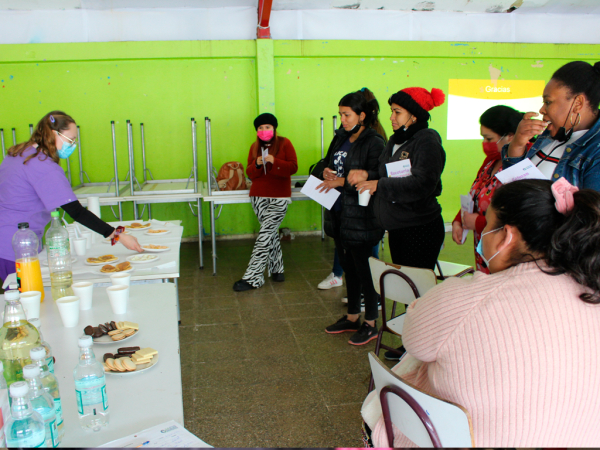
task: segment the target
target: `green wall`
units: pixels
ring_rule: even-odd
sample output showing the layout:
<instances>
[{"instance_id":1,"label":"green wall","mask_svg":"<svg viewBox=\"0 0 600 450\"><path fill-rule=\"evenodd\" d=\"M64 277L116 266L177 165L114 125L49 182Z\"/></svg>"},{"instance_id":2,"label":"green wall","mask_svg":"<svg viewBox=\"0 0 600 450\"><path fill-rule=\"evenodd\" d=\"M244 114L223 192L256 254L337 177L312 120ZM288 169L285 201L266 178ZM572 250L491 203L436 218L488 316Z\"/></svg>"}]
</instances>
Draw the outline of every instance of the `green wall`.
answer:
<instances>
[{"instance_id":1,"label":"green wall","mask_svg":"<svg viewBox=\"0 0 600 450\"><path fill-rule=\"evenodd\" d=\"M246 163L248 149L254 138L253 119L260 111L275 111L279 121L279 132L291 139L299 155L299 174L306 174L308 167L319 159L321 150L319 117L325 117L325 148L332 137L332 116L337 113L337 103L344 94L367 86L376 94L382 107L381 120L387 133L391 133L386 102L392 93L409 86L438 87L447 92L449 79L490 79L489 65L502 70L500 79L547 80L558 67L571 60L582 59L595 62L600 54L600 45L509 44L430 42L355 41L222 41L170 41L166 42L132 42L0 45L0 128L4 128L7 145L13 144L9 128L16 127L18 142L28 138L28 126L52 109L63 109L74 117L80 126L84 168L94 182L107 181L113 176L110 120L114 120L117 127L117 144L120 181L127 173L126 119L133 122L137 178L142 179L139 123L144 122L148 165L156 179L187 178L192 164L190 118L195 117L198 123L199 173L202 180L206 180L204 116L212 119L213 160L217 169L226 161L237 160ZM437 129L444 140L447 162L443 177L444 190L441 199L445 221L450 221L459 207L459 195L466 193L483 158L480 140L446 141L447 104L433 110L431 127ZM226 205L217 224L218 234L243 234L257 231L258 225L249 205ZM295 231L320 229L320 209L312 201L292 203L283 225ZM186 236L197 235L196 220L185 204L153 205L153 217L164 219L183 219ZM71 158L74 181L78 181L78 157L76 153ZM204 205L205 231L209 228L208 207ZM110 211L103 206L103 219L111 220ZM124 206L128 218L132 218L131 206Z\"/></svg>"}]
</instances>

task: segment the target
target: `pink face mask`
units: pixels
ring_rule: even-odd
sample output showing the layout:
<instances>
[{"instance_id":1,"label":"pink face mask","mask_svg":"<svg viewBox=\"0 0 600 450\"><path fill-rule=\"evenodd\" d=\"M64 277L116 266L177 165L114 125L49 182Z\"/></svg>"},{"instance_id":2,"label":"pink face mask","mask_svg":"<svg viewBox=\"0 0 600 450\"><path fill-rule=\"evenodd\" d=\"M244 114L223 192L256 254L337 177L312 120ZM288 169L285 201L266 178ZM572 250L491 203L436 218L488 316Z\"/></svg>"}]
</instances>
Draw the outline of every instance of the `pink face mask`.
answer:
<instances>
[{"instance_id":1,"label":"pink face mask","mask_svg":"<svg viewBox=\"0 0 600 450\"><path fill-rule=\"evenodd\" d=\"M270 141L273 138L274 134L274 130L258 130L257 133L258 138L263 141L266 142Z\"/></svg>"}]
</instances>

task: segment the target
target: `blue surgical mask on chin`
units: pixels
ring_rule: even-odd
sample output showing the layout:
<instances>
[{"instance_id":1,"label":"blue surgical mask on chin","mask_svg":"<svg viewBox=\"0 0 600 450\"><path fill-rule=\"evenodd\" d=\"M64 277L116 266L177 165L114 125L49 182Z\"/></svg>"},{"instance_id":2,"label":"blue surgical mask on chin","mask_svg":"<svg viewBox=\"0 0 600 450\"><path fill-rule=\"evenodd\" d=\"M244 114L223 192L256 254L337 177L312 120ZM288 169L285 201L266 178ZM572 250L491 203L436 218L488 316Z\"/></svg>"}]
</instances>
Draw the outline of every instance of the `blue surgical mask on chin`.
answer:
<instances>
[{"instance_id":1,"label":"blue surgical mask on chin","mask_svg":"<svg viewBox=\"0 0 600 450\"><path fill-rule=\"evenodd\" d=\"M476 248L477 253L479 254L489 269L489 265L490 261L500 253L499 249L489 260L484 256L482 246L483 237L488 234L495 232L503 228L504 227L500 227L482 234L480 238L479 242ZM510 237L509 244L512 239L512 234Z\"/></svg>"},{"instance_id":2,"label":"blue surgical mask on chin","mask_svg":"<svg viewBox=\"0 0 600 450\"><path fill-rule=\"evenodd\" d=\"M60 159L68 159L75 150L77 146L77 144L73 144L65 142L63 142L62 148L57 152Z\"/></svg>"}]
</instances>

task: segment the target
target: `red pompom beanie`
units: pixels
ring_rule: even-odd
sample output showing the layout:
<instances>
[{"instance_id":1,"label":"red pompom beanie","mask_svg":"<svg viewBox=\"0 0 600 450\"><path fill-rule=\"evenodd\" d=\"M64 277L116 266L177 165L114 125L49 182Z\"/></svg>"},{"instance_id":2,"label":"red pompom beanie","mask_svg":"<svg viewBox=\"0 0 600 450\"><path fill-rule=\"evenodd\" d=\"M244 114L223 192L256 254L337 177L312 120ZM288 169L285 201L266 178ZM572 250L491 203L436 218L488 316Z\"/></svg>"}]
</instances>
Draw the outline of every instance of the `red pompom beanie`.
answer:
<instances>
[{"instance_id":1,"label":"red pompom beanie","mask_svg":"<svg viewBox=\"0 0 600 450\"><path fill-rule=\"evenodd\" d=\"M442 105L445 100L445 94L441 89L433 88L430 92L423 88L417 87L409 87L411 88L406 88L392 95L388 101L390 105L393 103L398 105L406 109L420 121L427 121L430 117L429 111L438 106Z\"/></svg>"}]
</instances>

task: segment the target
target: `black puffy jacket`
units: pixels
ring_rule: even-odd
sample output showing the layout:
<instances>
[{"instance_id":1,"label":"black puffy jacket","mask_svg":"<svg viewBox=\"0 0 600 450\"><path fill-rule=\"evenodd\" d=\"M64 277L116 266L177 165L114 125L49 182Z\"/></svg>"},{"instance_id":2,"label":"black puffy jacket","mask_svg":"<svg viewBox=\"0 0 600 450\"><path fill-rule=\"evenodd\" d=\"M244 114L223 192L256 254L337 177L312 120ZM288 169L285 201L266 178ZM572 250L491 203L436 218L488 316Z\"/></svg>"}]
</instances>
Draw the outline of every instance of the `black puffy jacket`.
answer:
<instances>
[{"instance_id":1,"label":"black puffy jacket","mask_svg":"<svg viewBox=\"0 0 600 450\"><path fill-rule=\"evenodd\" d=\"M342 201L341 224L340 230L334 230L329 216L330 212L326 210L326 217L325 232L332 237L336 237L338 231L345 245L349 247L368 244L372 246L381 240L384 232L377 224L371 203L366 207L360 206L358 202L358 193L355 187L351 186L346 180L342 192ZM379 158L385 146L384 140L374 129L366 128L351 146L344 163L344 173L346 177L351 170L357 169L366 170L369 174L369 180L378 179ZM344 129L338 129L328 151L328 167L334 171L333 156L346 140L348 136Z\"/></svg>"}]
</instances>

